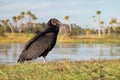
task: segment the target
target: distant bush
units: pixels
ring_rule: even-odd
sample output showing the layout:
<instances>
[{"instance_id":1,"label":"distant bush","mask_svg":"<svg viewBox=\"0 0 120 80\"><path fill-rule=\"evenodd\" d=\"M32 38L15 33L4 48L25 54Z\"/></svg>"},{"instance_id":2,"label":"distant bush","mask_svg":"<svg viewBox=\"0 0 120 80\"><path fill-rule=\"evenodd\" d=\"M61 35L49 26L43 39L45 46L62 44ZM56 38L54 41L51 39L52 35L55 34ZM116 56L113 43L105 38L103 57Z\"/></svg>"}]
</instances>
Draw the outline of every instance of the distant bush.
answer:
<instances>
[{"instance_id":1,"label":"distant bush","mask_svg":"<svg viewBox=\"0 0 120 80\"><path fill-rule=\"evenodd\" d=\"M5 34L4 33L4 29L0 24L0 36L4 36Z\"/></svg>"}]
</instances>

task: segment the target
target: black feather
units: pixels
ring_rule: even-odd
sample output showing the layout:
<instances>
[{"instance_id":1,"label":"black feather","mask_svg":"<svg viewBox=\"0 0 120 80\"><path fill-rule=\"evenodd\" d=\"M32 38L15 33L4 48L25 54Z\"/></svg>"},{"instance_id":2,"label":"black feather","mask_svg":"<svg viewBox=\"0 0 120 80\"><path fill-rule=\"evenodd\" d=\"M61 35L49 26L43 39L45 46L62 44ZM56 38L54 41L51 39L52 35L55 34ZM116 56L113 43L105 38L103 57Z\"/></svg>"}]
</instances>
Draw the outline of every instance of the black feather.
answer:
<instances>
[{"instance_id":1,"label":"black feather","mask_svg":"<svg viewBox=\"0 0 120 80\"><path fill-rule=\"evenodd\" d=\"M57 37L59 30L59 24L57 24L57 22L60 22L56 19L52 19L48 22L48 26L47 29L42 32L36 34L32 39L27 42L18 60L18 62L22 62L30 60L35 59L38 57L42 57L40 56L46 57L48 53L55 45L57 38ZM56 21L56 24L54 23L53 25L52 20Z\"/></svg>"}]
</instances>

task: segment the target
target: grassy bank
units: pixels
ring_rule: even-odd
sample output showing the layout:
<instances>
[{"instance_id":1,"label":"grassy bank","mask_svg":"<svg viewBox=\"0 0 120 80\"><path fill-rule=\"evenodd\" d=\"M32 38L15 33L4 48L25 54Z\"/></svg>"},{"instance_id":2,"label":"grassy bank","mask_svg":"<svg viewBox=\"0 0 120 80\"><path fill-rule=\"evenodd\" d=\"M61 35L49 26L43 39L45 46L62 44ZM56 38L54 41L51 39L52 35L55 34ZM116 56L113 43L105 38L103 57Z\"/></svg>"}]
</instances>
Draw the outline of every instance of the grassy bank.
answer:
<instances>
[{"instance_id":1,"label":"grassy bank","mask_svg":"<svg viewBox=\"0 0 120 80\"><path fill-rule=\"evenodd\" d=\"M74 36L70 37L59 35L58 37L58 41L56 42L68 42L83 43L120 43L120 38L119 38L112 36L101 36L101 38L100 38L97 36L94 35L90 36L92 35L88 36L83 35L85 36ZM7 36L1 37L0 38L0 43L4 43L15 42L26 42L34 36L36 34L30 34L26 33L22 34L17 33L13 34L8 33L4 34Z\"/></svg>"},{"instance_id":2,"label":"grassy bank","mask_svg":"<svg viewBox=\"0 0 120 80\"><path fill-rule=\"evenodd\" d=\"M59 62L50 62L45 64L35 63L29 63L13 65L1 65L0 68L0 80L120 80L120 60L113 60L107 61L107 60L105 61L81 61L71 62L67 61Z\"/></svg>"},{"instance_id":3,"label":"grassy bank","mask_svg":"<svg viewBox=\"0 0 120 80\"><path fill-rule=\"evenodd\" d=\"M22 34L17 33L13 34L10 33L6 33L5 36L0 37L0 43L5 43L18 42L26 42L34 36L36 34L30 34L26 33Z\"/></svg>"}]
</instances>

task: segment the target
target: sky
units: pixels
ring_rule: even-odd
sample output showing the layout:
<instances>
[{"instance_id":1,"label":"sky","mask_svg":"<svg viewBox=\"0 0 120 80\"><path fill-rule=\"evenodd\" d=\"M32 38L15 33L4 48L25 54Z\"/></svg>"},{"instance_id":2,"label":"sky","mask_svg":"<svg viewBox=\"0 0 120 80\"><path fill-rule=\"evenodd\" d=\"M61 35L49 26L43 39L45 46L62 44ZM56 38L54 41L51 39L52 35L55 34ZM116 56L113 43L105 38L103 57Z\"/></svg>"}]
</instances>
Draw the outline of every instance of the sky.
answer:
<instances>
[{"instance_id":1,"label":"sky","mask_svg":"<svg viewBox=\"0 0 120 80\"><path fill-rule=\"evenodd\" d=\"M72 24L76 24L83 27L93 28L93 20L92 16L96 16L96 23L98 22L97 19L96 11L101 11L101 21L104 21L105 24L103 25L107 26L111 18L118 18L116 19L120 22L120 5L120 0L0 0L0 20L7 19L12 19L13 16L18 16L22 11L27 12L29 10L37 16L37 22L43 23L41 22L46 22L51 18L56 18L62 22L62 23L66 23L68 22L64 20L64 16L68 16L70 17L69 20Z\"/></svg>"}]
</instances>

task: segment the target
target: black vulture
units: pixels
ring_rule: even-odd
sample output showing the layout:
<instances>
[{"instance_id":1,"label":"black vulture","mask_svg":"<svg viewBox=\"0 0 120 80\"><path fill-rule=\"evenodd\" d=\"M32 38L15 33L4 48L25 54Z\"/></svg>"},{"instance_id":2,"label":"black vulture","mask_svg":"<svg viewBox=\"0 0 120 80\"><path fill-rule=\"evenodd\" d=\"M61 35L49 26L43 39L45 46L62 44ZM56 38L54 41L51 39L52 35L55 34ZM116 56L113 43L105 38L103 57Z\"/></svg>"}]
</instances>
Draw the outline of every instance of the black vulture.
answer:
<instances>
[{"instance_id":1,"label":"black vulture","mask_svg":"<svg viewBox=\"0 0 120 80\"><path fill-rule=\"evenodd\" d=\"M28 61L34 59L38 58L36 57L40 57L42 56L45 64L46 61L45 58L47 55L50 50L51 52L51 49L55 46L57 38L57 37L59 30L60 23L59 20L58 20L54 18L53 18L49 20L47 26L47 28L43 31L39 33L36 34L32 39L27 42L22 52L19 57L18 62L23 62Z\"/></svg>"}]
</instances>

